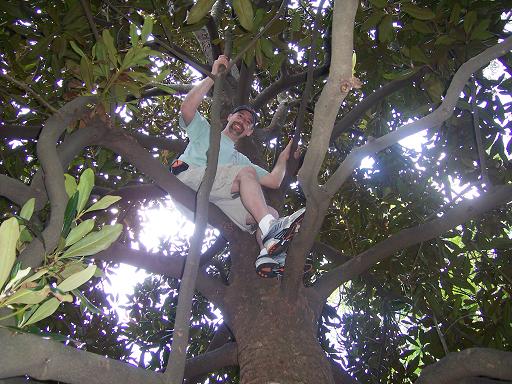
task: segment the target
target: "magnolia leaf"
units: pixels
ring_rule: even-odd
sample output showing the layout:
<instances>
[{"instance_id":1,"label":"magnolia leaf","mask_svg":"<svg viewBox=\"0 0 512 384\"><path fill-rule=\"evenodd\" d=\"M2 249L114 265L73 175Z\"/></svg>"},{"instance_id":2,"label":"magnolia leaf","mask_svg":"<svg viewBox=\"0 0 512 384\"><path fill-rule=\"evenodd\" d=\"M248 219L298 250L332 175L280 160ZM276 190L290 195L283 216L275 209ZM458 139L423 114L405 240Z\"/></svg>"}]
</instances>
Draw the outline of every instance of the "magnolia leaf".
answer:
<instances>
[{"instance_id":1,"label":"magnolia leaf","mask_svg":"<svg viewBox=\"0 0 512 384\"><path fill-rule=\"evenodd\" d=\"M186 22L188 24L195 24L206 16L213 6L216 0L198 0L190 10L187 17Z\"/></svg>"},{"instance_id":2,"label":"magnolia leaf","mask_svg":"<svg viewBox=\"0 0 512 384\"><path fill-rule=\"evenodd\" d=\"M83 312L86 307L92 314L100 314L101 310L98 308L88 300L86 296L84 296L82 292L76 289L72 291L73 294L80 299L80 306Z\"/></svg>"},{"instance_id":3,"label":"magnolia leaf","mask_svg":"<svg viewBox=\"0 0 512 384\"><path fill-rule=\"evenodd\" d=\"M104 29L102 32L102 40L105 45L109 59L114 66L117 67L117 49L115 48L114 41L109 31L110 30Z\"/></svg>"},{"instance_id":4,"label":"magnolia leaf","mask_svg":"<svg viewBox=\"0 0 512 384\"><path fill-rule=\"evenodd\" d=\"M68 174L64 174L65 180L65 186L66 192L69 198L71 198L75 193L77 189L77 184L75 178Z\"/></svg>"},{"instance_id":5,"label":"magnolia leaf","mask_svg":"<svg viewBox=\"0 0 512 384\"><path fill-rule=\"evenodd\" d=\"M4 304L4 305L19 304L38 304L47 298L51 290L49 285L45 285L43 288L36 290L27 288L23 288L19 290L12 295L8 297Z\"/></svg>"},{"instance_id":6,"label":"magnolia leaf","mask_svg":"<svg viewBox=\"0 0 512 384\"><path fill-rule=\"evenodd\" d=\"M23 286L27 284L37 280L49 271L47 268L43 268L35 273L31 276L24 280L21 285Z\"/></svg>"},{"instance_id":7,"label":"magnolia leaf","mask_svg":"<svg viewBox=\"0 0 512 384\"><path fill-rule=\"evenodd\" d=\"M63 292L68 292L77 288L92 278L95 272L97 267L93 264L91 264L85 269L72 275L60 283L57 287L57 289Z\"/></svg>"},{"instance_id":8,"label":"magnolia leaf","mask_svg":"<svg viewBox=\"0 0 512 384\"><path fill-rule=\"evenodd\" d=\"M86 256L95 254L108 248L120 235L123 227L120 223L113 225L105 225L100 231L91 233L76 243L64 252L61 258L66 258L80 256Z\"/></svg>"},{"instance_id":9,"label":"magnolia leaf","mask_svg":"<svg viewBox=\"0 0 512 384\"><path fill-rule=\"evenodd\" d=\"M82 57L86 57L85 53L81 50L74 41L71 41L69 42L73 50Z\"/></svg>"},{"instance_id":10,"label":"magnolia leaf","mask_svg":"<svg viewBox=\"0 0 512 384\"><path fill-rule=\"evenodd\" d=\"M118 201L121 200L121 196L106 195L86 210L85 213L97 210L102 210L107 208Z\"/></svg>"},{"instance_id":11,"label":"magnolia leaf","mask_svg":"<svg viewBox=\"0 0 512 384\"><path fill-rule=\"evenodd\" d=\"M90 232L93 228L95 223L95 219L89 219L82 222L77 226L70 231L66 239L65 243L65 247L68 247L74 244L81 239Z\"/></svg>"},{"instance_id":12,"label":"magnolia leaf","mask_svg":"<svg viewBox=\"0 0 512 384\"><path fill-rule=\"evenodd\" d=\"M13 217L4 221L0 226L0 291L9 277L16 258L16 245L20 234L18 220Z\"/></svg>"},{"instance_id":13,"label":"magnolia leaf","mask_svg":"<svg viewBox=\"0 0 512 384\"><path fill-rule=\"evenodd\" d=\"M151 16L146 16L144 19L144 23L143 25L140 39L143 44L147 41L148 37L151 33L153 28L153 20Z\"/></svg>"},{"instance_id":14,"label":"magnolia leaf","mask_svg":"<svg viewBox=\"0 0 512 384\"><path fill-rule=\"evenodd\" d=\"M20 212L20 216L25 219L28 220L31 218L34 211L35 202L35 198L31 198L24 204Z\"/></svg>"},{"instance_id":15,"label":"magnolia leaf","mask_svg":"<svg viewBox=\"0 0 512 384\"><path fill-rule=\"evenodd\" d=\"M39 307L24 325L24 326L35 323L51 315L56 311L60 304L60 301L56 298L52 298L42 303Z\"/></svg>"},{"instance_id":16,"label":"magnolia leaf","mask_svg":"<svg viewBox=\"0 0 512 384\"><path fill-rule=\"evenodd\" d=\"M89 198L91 192L94 185L94 173L92 169L88 168L81 174L79 183L77 187L78 193L79 191L79 196L77 206L77 212L80 213L85 206Z\"/></svg>"},{"instance_id":17,"label":"magnolia leaf","mask_svg":"<svg viewBox=\"0 0 512 384\"><path fill-rule=\"evenodd\" d=\"M18 282L24 278L30 273L31 269L29 266L28 268L24 269L19 269L15 275L9 282L6 286L4 290L7 291L11 288L15 286L17 282Z\"/></svg>"},{"instance_id":18,"label":"magnolia leaf","mask_svg":"<svg viewBox=\"0 0 512 384\"><path fill-rule=\"evenodd\" d=\"M135 23L131 23L130 26L129 34L130 36L130 40L132 47L136 46L137 45L139 40L138 34L137 32L138 28Z\"/></svg>"},{"instance_id":19,"label":"magnolia leaf","mask_svg":"<svg viewBox=\"0 0 512 384\"><path fill-rule=\"evenodd\" d=\"M63 236L67 236L71 227L71 225L74 219L77 212L77 206L79 198L79 195L78 190L70 199L67 204L65 211L64 217L63 228L62 232Z\"/></svg>"},{"instance_id":20,"label":"magnolia leaf","mask_svg":"<svg viewBox=\"0 0 512 384\"><path fill-rule=\"evenodd\" d=\"M250 0L233 0L233 7L236 15L242 27L249 31L252 31L254 26L253 22L254 16L253 11L252 4Z\"/></svg>"},{"instance_id":21,"label":"magnolia leaf","mask_svg":"<svg viewBox=\"0 0 512 384\"><path fill-rule=\"evenodd\" d=\"M474 11L469 11L465 16L463 25L466 33L467 35L475 24L478 19L478 16L476 12Z\"/></svg>"},{"instance_id":22,"label":"magnolia leaf","mask_svg":"<svg viewBox=\"0 0 512 384\"><path fill-rule=\"evenodd\" d=\"M435 18L435 15L433 11L427 8L420 7L410 4L404 4L403 3L402 8L405 12L411 16L416 19L423 20L431 20Z\"/></svg>"}]
</instances>

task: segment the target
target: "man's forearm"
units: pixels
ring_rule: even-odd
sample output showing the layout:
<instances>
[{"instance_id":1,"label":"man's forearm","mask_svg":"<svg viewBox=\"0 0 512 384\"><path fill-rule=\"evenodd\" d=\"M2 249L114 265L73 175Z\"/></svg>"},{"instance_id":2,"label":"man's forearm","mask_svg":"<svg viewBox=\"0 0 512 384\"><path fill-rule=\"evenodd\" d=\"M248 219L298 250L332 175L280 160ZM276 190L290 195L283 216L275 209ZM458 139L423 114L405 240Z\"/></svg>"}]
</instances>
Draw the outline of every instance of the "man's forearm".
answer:
<instances>
[{"instance_id":1,"label":"man's forearm","mask_svg":"<svg viewBox=\"0 0 512 384\"><path fill-rule=\"evenodd\" d=\"M211 77L207 77L200 82L191 89L186 96L182 104L180 109L184 122L188 125L192 121L197 110L200 104L206 95L213 85L215 81L210 78Z\"/></svg>"}]
</instances>

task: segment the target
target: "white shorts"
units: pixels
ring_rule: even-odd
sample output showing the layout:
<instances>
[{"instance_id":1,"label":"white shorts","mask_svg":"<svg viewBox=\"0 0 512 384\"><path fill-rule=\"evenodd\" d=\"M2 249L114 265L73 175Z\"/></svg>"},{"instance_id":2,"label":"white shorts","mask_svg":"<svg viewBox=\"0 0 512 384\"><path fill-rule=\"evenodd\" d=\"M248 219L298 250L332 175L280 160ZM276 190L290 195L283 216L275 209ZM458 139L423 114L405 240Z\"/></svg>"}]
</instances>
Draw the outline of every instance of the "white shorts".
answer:
<instances>
[{"instance_id":1,"label":"white shorts","mask_svg":"<svg viewBox=\"0 0 512 384\"><path fill-rule=\"evenodd\" d=\"M247 232L254 233L256 229L255 225L247 224L247 218L251 216L242 203L238 195L234 196L231 192L233 181L242 168L248 167L246 165L228 165L224 166L218 166L216 175L209 198L210 202L219 207L238 227ZM185 171L180 173L177 178L192 189L197 191L202 180L205 171L205 167L191 167Z\"/></svg>"}]
</instances>

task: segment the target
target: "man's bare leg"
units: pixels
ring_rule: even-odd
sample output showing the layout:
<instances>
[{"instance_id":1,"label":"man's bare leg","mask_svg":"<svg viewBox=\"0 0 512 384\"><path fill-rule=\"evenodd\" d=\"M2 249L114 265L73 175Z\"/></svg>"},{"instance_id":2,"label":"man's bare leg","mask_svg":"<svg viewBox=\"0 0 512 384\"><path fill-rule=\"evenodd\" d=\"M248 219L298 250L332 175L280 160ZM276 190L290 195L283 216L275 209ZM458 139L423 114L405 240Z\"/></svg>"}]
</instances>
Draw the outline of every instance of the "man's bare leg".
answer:
<instances>
[{"instance_id":1,"label":"man's bare leg","mask_svg":"<svg viewBox=\"0 0 512 384\"><path fill-rule=\"evenodd\" d=\"M239 193L242 203L258 224L265 216L269 214L273 216L265 200L255 169L249 165L248 167L242 168L233 181L231 192L234 193Z\"/></svg>"}]
</instances>

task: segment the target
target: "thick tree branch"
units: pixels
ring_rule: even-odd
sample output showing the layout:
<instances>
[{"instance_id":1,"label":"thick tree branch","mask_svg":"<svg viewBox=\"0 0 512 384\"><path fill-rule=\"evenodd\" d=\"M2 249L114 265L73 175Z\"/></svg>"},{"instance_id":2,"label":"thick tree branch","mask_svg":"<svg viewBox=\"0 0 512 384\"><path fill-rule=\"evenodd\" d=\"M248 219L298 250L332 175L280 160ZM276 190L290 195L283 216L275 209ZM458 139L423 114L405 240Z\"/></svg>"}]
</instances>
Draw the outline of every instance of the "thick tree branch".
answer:
<instances>
[{"instance_id":1,"label":"thick tree branch","mask_svg":"<svg viewBox=\"0 0 512 384\"><path fill-rule=\"evenodd\" d=\"M0 328L0 344L2 348L0 355L0 379L5 379L6 383L10 383L11 378L27 375L38 380L49 380L75 384L96 384L113 383L136 384L142 383L153 384L165 384L163 375L149 370L144 370L129 364L77 349L31 334L17 333ZM187 360L185 371L185 378L197 376L228 366L237 365L237 350L236 343L228 343L222 347L205 354ZM91 372L101 372L97 375L91 375Z\"/></svg>"},{"instance_id":2,"label":"thick tree branch","mask_svg":"<svg viewBox=\"0 0 512 384\"><path fill-rule=\"evenodd\" d=\"M26 375L39 380L51 380L76 384L96 384L113 383L136 384L140 383L157 384L163 384L162 375L148 370L143 370L129 364L66 346L57 342L29 334L15 333L5 329L0 329L0 345L2 345L2 353L0 353L0 378L5 378ZM97 375L91 375L91 372L101 372Z\"/></svg>"},{"instance_id":3,"label":"thick tree branch","mask_svg":"<svg viewBox=\"0 0 512 384\"><path fill-rule=\"evenodd\" d=\"M175 153L182 153L186 146L186 144L183 140L177 139L171 139L163 137L159 137L142 134L143 133L133 132L132 135L141 145L147 149L157 148L163 150L168 150Z\"/></svg>"},{"instance_id":4,"label":"thick tree branch","mask_svg":"<svg viewBox=\"0 0 512 384\"><path fill-rule=\"evenodd\" d=\"M360 254L321 277L314 288L324 300L340 285L355 278L379 262L391 256L397 251L422 242L427 241L441 235L452 228L495 208L512 201L512 185L502 185L472 200L466 200L448 211L441 217L431 221L412 228L408 228L401 231Z\"/></svg>"},{"instance_id":5,"label":"thick tree branch","mask_svg":"<svg viewBox=\"0 0 512 384\"><path fill-rule=\"evenodd\" d=\"M0 138L9 139L16 139L20 140L27 139L25 140L35 139L38 137L40 132L42 128L42 125L34 125L12 124L5 125L0 125Z\"/></svg>"},{"instance_id":6,"label":"thick tree branch","mask_svg":"<svg viewBox=\"0 0 512 384\"><path fill-rule=\"evenodd\" d=\"M503 351L487 348L472 348L455 353L451 353L439 361L423 369L415 384L457 384L467 378L482 376L492 379L505 380L512 380L512 352Z\"/></svg>"},{"instance_id":7,"label":"thick tree branch","mask_svg":"<svg viewBox=\"0 0 512 384\"><path fill-rule=\"evenodd\" d=\"M237 344L234 342L229 342L219 348L193 358L187 360L184 377L189 378L193 378L216 370L225 367L238 365L237 350Z\"/></svg>"},{"instance_id":8,"label":"thick tree branch","mask_svg":"<svg viewBox=\"0 0 512 384\"><path fill-rule=\"evenodd\" d=\"M122 262L140 268L142 268L151 273L160 274L170 277L181 279L185 263L185 256L175 255L168 256L161 253L152 253L142 250L135 250L126 245L119 243L114 243L110 248L95 255L94 258L100 260L117 263ZM197 290L206 297L213 303L219 307L222 303L222 298L226 287L218 280L211 277L204 271L197 280L196 285ZM214 245L208 250L202 255L206 260L211 254L210 249L214 247L213 251L219 249Z\"/></svg>"},{"instance_id":9,"label":"thick tree branch","mask_svg":"<svg viewBox=\"0 0 512 384\"><path fill-rule=\"evenodd\" d=\"M374 106L386 97L412 83L420 78L428 71L428 67L423 67L406 78L392 81L371 93L359 103L347 114L335 124L330 140L331 145L343 132L345 132L350 129L365 113L368 110Z\"/></svg>"},{"instance_id":10,"label":"thick tree branch","mask_svg":"<svg viewBox=\"0 0 512 384\"><path fill-rule=\"evenodd\" d=\"M154 184L138 184L136 185L128 185L119 189L114 189L101 187L97 187L97 186L93 188L92 194L98 196L113 195L120 196L124 202L129 201L155 200L167 196L167 193L156 185Z\"/></svg>"},{"instance_id":11,"label":"thick tree branch","mask_svg":"<svg viewBox=\"0 0 512 384\"><path fill-rule=\"evenodd\" d=\"M372 155L386 148L411 135L426 129L438 127L451 116L461 93L469 78L473 73L493 59L503 55L512 49L512 36L502 42L486 50L474 57L470 59L459 68L455 74L440 106L434 111L428 115L418 120L403 126L392 132L372 141L360 147L353 149L347 157L325 185L327 192L332 196L336 193L358 165L364 157Z\"/></svg>"},{"instance_id":12,"label":"thick tree branch","mask_svg":"<svg viewBox=\"0 0 512 384\"><path fill-rule=\"evenodd\" d=\"M46 199L45 193L38 193L33 189L28 186L18 179L14 179L6 175L0 174L0 196L5 197L17 205L21 207L25 202L31 198L42 199L42 198Z\"/></svg>"},{"instance_id":13,"label":"thick tree branch","mask_svg":"<svg viewBox=\"0 0 512 384\"><path fill-rule=\"evenodd\" d=\"M173 175L169 172L168 168L155 158L138 143L135 139L125 132L114 128L109 128L98 144L113 151L121 156L133 165L141 172L151 179L161 188L174 198L178 202L193 212L195 211L195 192L181 182ZM238 228L214 205L210 204L208 213L209 223L220 230L222 234L228 241L235 240L234 234L239 232Z\"/></svg>"}]
</instances>

